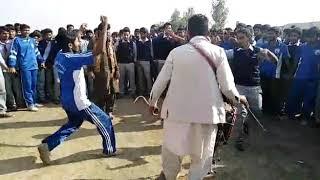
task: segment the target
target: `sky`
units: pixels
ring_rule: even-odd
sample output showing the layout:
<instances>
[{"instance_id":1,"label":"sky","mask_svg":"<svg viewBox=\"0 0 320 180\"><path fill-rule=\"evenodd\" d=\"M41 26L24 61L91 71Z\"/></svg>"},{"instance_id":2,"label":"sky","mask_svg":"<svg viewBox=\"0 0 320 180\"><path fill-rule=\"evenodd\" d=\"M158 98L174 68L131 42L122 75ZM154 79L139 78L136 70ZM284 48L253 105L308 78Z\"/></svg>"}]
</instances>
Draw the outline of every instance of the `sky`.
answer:
<instances>
[{"instance_id":1,"label":"sky","mask_svg":"<svg viewBox=\"0 0 320 180\"><path fill-rule=\"evenodd\" d=\"M29 24L32 29L43 29L48 27L56 31L58 28L67 24L74 24L76 28L82 23L88 23L89 28L95 28L99 23L99 15L107 15L113 31L117 31L121 28L127 26L131 28L139 28L144 26L149 28L153 24L168 21L175 7L181 12L185 11L188 7L193 7L196 13L201 13L210 17L211 8L210 4L211 0L50 0L8 0L0 6L1 17L0 15L0 25L17 22ZM227 5L229 9L229 14L227 22L227 27L235 27L236 22L238 21L253 25L257 23L276 25L283 25L289 23L301 22L320 21L320 0L227 0Z\"/></svg>"}]
</instances>

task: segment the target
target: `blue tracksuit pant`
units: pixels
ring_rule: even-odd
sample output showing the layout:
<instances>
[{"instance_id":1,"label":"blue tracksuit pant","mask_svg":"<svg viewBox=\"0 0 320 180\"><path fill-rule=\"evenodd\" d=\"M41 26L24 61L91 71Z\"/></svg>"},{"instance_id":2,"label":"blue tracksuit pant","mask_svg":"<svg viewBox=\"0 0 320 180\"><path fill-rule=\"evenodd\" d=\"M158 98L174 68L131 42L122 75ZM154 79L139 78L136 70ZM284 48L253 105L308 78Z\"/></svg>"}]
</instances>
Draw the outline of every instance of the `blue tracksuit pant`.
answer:
<instances>
[{"instance_id":1,"label":"blue tracksuit pant","mask_svg":"<svg viewBox=\"0 0 320 180\"><path fill-rule=\"evenodd\" d=\"M29 106L34 105L36 102L36 96L37 78L38 69L32 70L22 70L21 68L20 72L21 74L22 86L22 90L25 101L28 107Z\"/></svg>"},{"instance_id":2,"label":"blue tracksuit pant","mask_svg":"<svg viewBox=\"0 0 320 180\"><path fill-rule=\"evenodd\" d=\"M86 120L96 125L98 131L102 138L103 146L103 153L108 154L116 152L116 148L115 137L113 126L110 117L108 116L100 109L93 103L91 106L81 111L75 112L66 111L68 118L68 122L65 124L56 132L43 140L42 143L47 143L50 151L52 150L68 138L73 132L77 131L82 124L84 120Z\"/></svg>"},{"instance_id":3,"label":"blue tracksuit pant","mask_svg":"<svg viewBox=\"0 0 320 180\"><path fill-rule=\"evenodd\" d=\"M316 94L317 82L316 80L303 80L295 79L293 82L289 95L287 102L287 111L289 118L293 118L296 114L301 112L306 120L309 120L312 112L314 111Z\"/></svg>"}]
</instances>

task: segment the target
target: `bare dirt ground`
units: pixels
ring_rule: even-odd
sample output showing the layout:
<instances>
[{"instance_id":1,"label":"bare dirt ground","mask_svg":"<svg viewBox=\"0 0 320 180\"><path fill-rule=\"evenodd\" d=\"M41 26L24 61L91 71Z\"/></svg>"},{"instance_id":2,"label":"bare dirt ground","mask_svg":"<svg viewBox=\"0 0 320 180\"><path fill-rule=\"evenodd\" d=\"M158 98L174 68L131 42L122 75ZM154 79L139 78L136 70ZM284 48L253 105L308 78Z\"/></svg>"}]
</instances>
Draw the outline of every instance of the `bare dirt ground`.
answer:
<instances>
[{"instance_id":1,"label":"bare dirt ground","mask_svg":"<svg viewBox=\"0 0 320 180\"><path fill-rule=\"evenodd\" d=\"M16 117L9 119L0 119L0 179L109 179L121 180L130 179L153 179L161 172L161 157L162 129L161 122L155 119L148 114L147 106L141 102L133 105L132 100L118 100L115 115L114 126L116 133L117 147L123 150L123 154L110 158L103 158L98 154L102 151L101 139L94 126L86 122L79 131L52 152L53 165L46 167L42 165L38 156L37 147L41 140L58 129L66 120L66 115L61 108L53 105L42 108L36 113L21 111L13 113ZM320 130L300 126L297 122L277 121L264 117L263 122L269 131L264 133L258 129L254 122L252 128L256 129L251 135L249 148L244 152L238 152L234 147L232 141L221 149L221 160L219 164L225 167L217 169L216 179L227 180L320 180ZM182 179L187 172L184 168L181 173ZM188 168L188 160L185 160L183 167Z\"/></svg>"}]
</instances>

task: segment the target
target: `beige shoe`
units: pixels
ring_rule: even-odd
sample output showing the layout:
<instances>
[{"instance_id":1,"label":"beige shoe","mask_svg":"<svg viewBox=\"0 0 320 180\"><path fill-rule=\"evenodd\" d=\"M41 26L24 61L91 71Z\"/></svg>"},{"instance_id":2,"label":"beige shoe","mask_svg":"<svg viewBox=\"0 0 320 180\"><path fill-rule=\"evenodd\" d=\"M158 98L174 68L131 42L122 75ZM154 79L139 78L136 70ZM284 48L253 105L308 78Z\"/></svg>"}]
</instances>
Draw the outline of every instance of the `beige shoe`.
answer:
<instances>
[{"instance_id":1,"label":"beige shoe","mask_svg":"<svg viewBox=\"0 0 320 180\"><path fill-rule=\"evenodd\" d=\"M37 112L39 109L33 105L32 105L28 107L27 110L33 112Z\"/></svg>"},{"instance_id":2,"label":"beige shoe","mask_svg":"<svg viewBox=\"0 0 320 180\"><path fill-rule=\"evenodd\" d=\"M40 155L40 159L41 159L44 165L50 165L50 160L51 162L50 156L50 152L47 144L45 143L43 143L38 146L38 150Z\"/></svg>"}]
</instances>

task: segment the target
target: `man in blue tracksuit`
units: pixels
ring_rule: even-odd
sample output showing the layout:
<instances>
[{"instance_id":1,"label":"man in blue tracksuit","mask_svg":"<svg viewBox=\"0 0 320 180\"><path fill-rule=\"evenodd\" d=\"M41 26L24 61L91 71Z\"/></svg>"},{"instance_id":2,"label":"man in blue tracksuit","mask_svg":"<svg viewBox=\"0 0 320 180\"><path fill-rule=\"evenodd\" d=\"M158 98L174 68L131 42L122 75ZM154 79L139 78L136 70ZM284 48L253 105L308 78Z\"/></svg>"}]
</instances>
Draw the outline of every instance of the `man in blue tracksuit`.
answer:
<instances>
[{"instance_id":1,"label":"man in blue tracksuit","mask_svg":"<svg viewBox=\"0 0 320 180\"><path fill-rule=\"evenodd\" d=\"M317 37L320 31L318 28L313 27L307 30L302 34L306 42L305 44L301 45L298 54L299 61L297 70L296 71L288 99L287 112L290 119L294 119L296 114L302 112L302 119L301 124L306 125L309 123L313 123L311 120L311 115L314 110L315 106L316 90L320 72L320 46L317 40Z\"/></svg>"},{"instance_id":2,"label":"man in blue tracksuit","mask_svg":"<svg viewBox=\"0 0 320 180\"><path fill-rule=\"evenodd\" d=\"M266 61L263 62L260 67L260 72L262 80L263 102L263 112L268 113L272 115L280 115L283 111L285 98L283 96L284 92L283 91L284 87L282 87L282 83L279 78L282 77L281 72L282 65L289 60L290 57L287 45L278 40L281 33L280 29L276 27L272 27L267 30L266 39L269 41L261 47L268 49L277 56L279 60L276 64Z\"/></svg>"},{"instance_id":3,"label":"man in blue tracksuit","mask_svg":"<svg viewBox=\"0 0 320 180\"><path fill-rule=\"evenodd\" d=\"M40 54L40 53L36 45L35 39L29 37L30 28L27 24L23 24L19 27L21 27L21 36L15 38L12 45L8 62L9 72L12 73L17 73L16 70L20 70L20 72L22 83L22 87L23 95L29 111L38 111L35 100L36 100L36 86L37 82L38 64L39 63L41 67L44 67L44 61Z\"/></svg>"},{"instance_id":4,"label":"man in blue tracksuit","mask_svg":"<svg viewBox=\"0 0 320 180\"><path fill-rule=\"evenodd\" d=\"M94 65L94 54L98 54L106 52L107 22L107 18L103 16L101 18L103 29L102 37L97 40L93 53L75 54L73 53L80 52L80 38L73 32L68 33L64 39L64 47L58 54L56 58L55 66L58 72L61 85L61 103L68 116L68 122L64 125L56 132L43 140L41 145L38 148L41 159L45 165L50 164L50 152L67 138L81 126L84 120L87 120L97 126L98 131L102 138L103 142L103 154L107 156L114 156L116 151L115 142L115 137L113 128L111 118L107 115L99 108L94 104L88 100L86 93L86 86L83 66L88 65Z\"/></svg>"}]
</instances>

